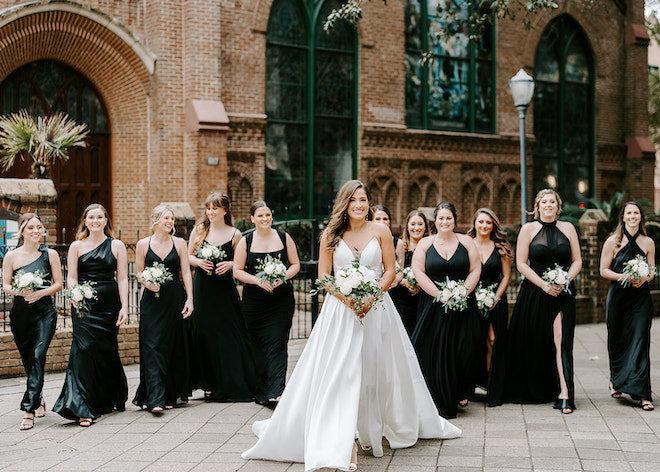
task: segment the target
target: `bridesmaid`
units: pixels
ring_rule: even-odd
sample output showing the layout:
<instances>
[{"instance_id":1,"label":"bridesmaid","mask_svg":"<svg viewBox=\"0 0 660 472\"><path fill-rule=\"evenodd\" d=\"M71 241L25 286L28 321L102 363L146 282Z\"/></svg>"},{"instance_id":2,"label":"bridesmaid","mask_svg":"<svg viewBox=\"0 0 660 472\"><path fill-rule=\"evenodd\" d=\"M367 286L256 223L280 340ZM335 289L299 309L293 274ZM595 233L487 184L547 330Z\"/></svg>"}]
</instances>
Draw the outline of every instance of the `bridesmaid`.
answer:
<instances>
[{"instance_id":1,"label":"bridesmaid","mask_svg":"<svg viewBox=\"0 0 660 472\"><path fill-rule=\"evenodd\" d=\"M600 275L611 282L606 305L606 317L608 332L608 349L610 360L610 393L613 398L623 398L623 393L629 394L632 398L639 401L643 410L650 411L654 409L651 396L650 371L650 331L653 312L653 306L648 283L654 277L655 246L653 240L646 235L644 214L641 208L636 202L630 201L625 204L616 231L605 242L601 253ZM624 263L636 257L641 255L651 267L649 276L631 280L628 275L623 273ZM627 281L629 286L623 287L621 281Z\"/></svg>"},{"instance_id":2,"label":"bridesmaid","mask_svg":"<svg viewBox=\"0 0 660 472\"><path fill-rule=\"evenodd\" d=\"M3 290L15 298L10 314L10 324L15 343L19 351L27 377L26 388L20 407L24 414L19 430L31 430L34 425L34 417L43 417L45 413L45 402L43 398L44 370L47 351L55 331L57 314L52 295L62 289L62 275L60 259L56 251L40 245L44 234L44 228L40 217L33 213L26 213L17 220L18 228L19 246L5 255L2 266ZM12 278L20 269L27 273L42 272L45 285L42 289L17 291L12 288Z\"/></svg>"},{"instance_id":3,"label":"bridesmaid","mask_svg":"<svg viewBox=\"0 0 660 472\"><path fill-rule=\"evenodd\" d=\"M287 345L295 304L292 284L278 281L272 285L267 281L262 281L256 277L256 265L267 255L278 258L287 266L286 277L287 281L294 277L301 269L296 246L290 235L272 228L273 219L271 210L265 202L259 201L253 204L250 210L251 220L256 230L242 238L237 247L234 264L234 276L245 284L243 291L242 306L252 344L256 357L257 382L255 401L259 404L275 408L284 389L287 364Z\"/></svg>"},{"instance_id":4,"label":"bridesmaid","mask_svg":"<svg viewBox=\"0 0 660 472\"><path fill-rule=\"evenodd\" d=\"M409 335L412 335L416 325L419 301L421 297L419 285L410 285L403 276L399 285L390 290L390 294L400 314L403 323ZM428 235L429 231L428 223L425 217L421 212L414 210L409 213L406 222L402 241L403 263L401 267L406 268L411 266L414 251L422 238Z\"/></svg>"},{"instance_id":5,"label":"bridesmaid","mask_svg":"<svg viewBox=\"0 0 660 472\"><path fill-rule=\"evenodd\" d=\"M482 265L480 281L483 288L495 285L495 297L496 303L484 317L482 312L481 325L481 339L484 340L478 367L478 384L487 387L487 401L489 406L498 406L502 404L502 397L504 386L504 373L506 354L506 339L508 319L508 304L506 294L506 289L510 283L512 251L506 236L502 229L499 219L493 211L487 208L482 208L476 211L471 227L467 234L472 237L479 252Z\"/></svg>"},{"instance_id":6,"label":"bridesmaid","mask_svg":"<svg viewBox=\"0 0 660 472\"><path fill-rule=\"evenodd\" d=\"M244 318L240 310L239 297L232 275L234 250L242 234L232 226L230 201L227 195L219 192L209 194L205 202L205 213L191 233L188 248L190 263L195 269L193 292L195 311L192 317L192 358L193 388L203 388L205 401L224 402L248 402L253 400L256 379L253 354L248 335ZM216 263L196 257L194 251L206 244L220 246L225 254L224 260Z\"/></svg>"},{"instance_id":7,"label":"bridesmaid","mask_svg":"<svg viewBox=\"0 0 660 472\"><path fill-rule=\"evenodd\" d=\"M553 189L543 189L536 194L533 213L536 220L523 225L518 236L516 254L517 270L524 276L510 322L507 350L505 400L517 403L543 403L555 401L554 408L565 414L570 414L575 410L573 368L573 347L575 323L575 285L571 283L569 293L543 280L543 272L557 264L567 271L571 281L579 274L582 264L579 241L575 227L569 222L557 221L561 208L561 199Z\"/></svg>"},{"instance_id":8,"label":"bridesmaid","mask_svg":"<svg viewBox=\"0 0 660 472\"><path fill-rule=\"evenodd\" d=\"M140 381L133 403L141 408L146 408L155 413L172 408L179 401L186 402L191 392L191 385L189 373L188 344L183 320L192 314L193 308L192 280L186 242L181 238L173 236L175 220L173 210L165 205L155 207L152 213L152 235L139 241L136 247L136 267L139 274L155 263L164 265L172 275L172 280L162 284L146 281L140 275L138 279L145 288L141 297L139 338L140 342ZM179 277L183 277L183 285Z\"/></svg>"},{"instance_id":9,"label":"bridesmaid","mask_svg":"<svg viewBox=\"0 0 660 472\"><path fill-rule=\"evenodd\" d=\"M468 406L468 397L475 391L477 348L480 343L479 334L479 317L473 292L478 282L481 269L479 253L473 241L469 236L455 233L457 217L454 205L443 201L435 208L434 219L437 234L423 238L418 244L413 256L412 265L415 277L424 293L420 304L419 319L412 338L424 376L439 413L446 418L457 417L458 406L464 407ZM469 293L468 307L460 312L450 310L446 312L440 302L434 304L433 299L441 293L437 284L447 280L464 281Z\"/></svg>"},{"instance_id":10,"label":"bridesmaid","mask_svg":"<svg viewBox=\"0 0 660 472\"><path fill-rule=\"evenodd\" d=\"M126 247L119 239L113 239L111 223L106 209L98 203L92 203L84 210L76 235L76 240L70 245L67 261L68 266L67 285L71 287L77 284L89 281L94 283L97 299L88 300L90 310L81 311L74 301L72 309L73 336L64 386L53 410L65 418L78 421L79 426L88 427L101 415L115 411L124 411L128 393L126 377L119 357L117 341L118 327L128 320L128 276Z\"/></svg>"}]
</instances>

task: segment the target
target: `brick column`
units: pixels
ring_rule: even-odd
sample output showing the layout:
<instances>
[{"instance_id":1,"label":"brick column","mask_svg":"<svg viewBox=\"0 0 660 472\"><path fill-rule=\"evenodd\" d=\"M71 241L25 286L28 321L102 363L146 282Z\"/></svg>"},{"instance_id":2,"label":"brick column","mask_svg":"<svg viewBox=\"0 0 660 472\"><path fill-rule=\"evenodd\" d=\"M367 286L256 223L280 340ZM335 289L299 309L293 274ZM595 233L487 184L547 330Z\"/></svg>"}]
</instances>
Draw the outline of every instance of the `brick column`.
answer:
<instances>
[{"instance_id":1,"label":"brick column","mask_svg":"<svg viewBox=\"0 0 660 472\"><path fill-rule=\"evenodd\" d=\"M580 275L584 295L592 299L593 313L577 313L581 323L597 322L603 322L605 318L605 304L609 282L600 276L599 270L601 250L604 242L609 235L607 229L607 217L603 211L591 209L585 212L579 221L580 240L582 257L582 269Z\"/></svg>"},{"instance_id":2,"label":"brick column","mask_svg":"<svg viewBox=\"0 0 660 472\"><path fill-rule=\"evenodd\" d=\"M39 214L46 230L46 243L56 243L57 237L57 193L53 181L49 179L26 179L0 178L0 207L20 215L21 214L30 212Z\"/></svg>"}]
</instances>

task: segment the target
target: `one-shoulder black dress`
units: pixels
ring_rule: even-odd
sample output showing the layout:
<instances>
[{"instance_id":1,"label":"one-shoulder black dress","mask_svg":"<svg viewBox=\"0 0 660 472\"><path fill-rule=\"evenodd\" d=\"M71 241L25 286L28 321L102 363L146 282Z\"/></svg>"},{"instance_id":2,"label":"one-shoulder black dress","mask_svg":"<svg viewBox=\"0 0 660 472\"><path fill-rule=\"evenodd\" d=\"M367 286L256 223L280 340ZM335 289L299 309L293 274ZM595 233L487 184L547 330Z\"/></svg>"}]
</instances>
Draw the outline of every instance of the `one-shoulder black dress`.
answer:
<instances>
[{"instance_id":1,"label":"one-shoulder black dress","mask_svg":"<svg viewBox=\"0 0 660 472\"><path fill-rule=\"evenodd\" d=\"M575 286L571 282L570 293L563 291L556 298L549 295L525 278L522 282L510 322L507 343L507 354L505 396L506 401L517 403L545 403L557 400L560 392L559 376L556 361L556 353L553 334L553 323L558 314L562 313L562 329L561 354L564 377L568 386L569 404L571 409L575 409L574 397L573 350L575 323ZM542 227L532 240L529 249L529 265L541 278L546 269L553 267L557 263L565 270L569 269L572 259L569 239L556 227L556 222L548 223L541 222Z\"/></svg>"},{"instance_id":2,"label":"one-shoulder black dress","mask_svg":"<svg viewBox=\"0 0 660 472\"><path fill-rule=\"evenodd\" d=\"M182 312L186 298L185 291L180 279L180 257L173 243L172 248L163 260L149 246L145 258L145 268L157 263L163 264L173 276L173 280L160 284L159 295L145 288L141 297L139 338L140 344L140 381L133 402L137 406L152 409L156 407L174 406L178 402L186 402L191 390L188 351L188 341L184 327Z\"/></svg>"},{"instance_id":3,"label":"one-shoulder black dress","mask_svg":"<svg viewBox=\"0 0 660 472\"><path fill-rule=\"evenodd\" d=\"M400 315L405 328L409 335L412 335L417 322L418 307L421 296L421 291L414 295L406 287L400 284L389 291L391 297ZM405 253L404 268L410 267L414 251L408 251Z\"/></svg>"},{"instance_id":4,"label":"one-shoulder black dress","mask_svg":"<svg viewBox=\"0 0 660 472\"><path fill-rule=\"evenodd\" d=\"M606 320L608 331L608 349L610 361L611 380L613 388L634 398L651 400L650 365L650 334L653 306L649 287L647 283L636 289L631 286L624 288L619 281L611 281L606 306ZM623 273L624 263L640 255L646 257L644 252L636 243L637 234L633 237L626 231L627 244L619 250L611 264L610 269L618 273Z\"/></svg>"},{"instance_id":5,"label":"one-shoulder black dress","mask_svg":"<svg viewBox=\"0 0 660 472\"><path fill-rule=\"evenodd\" d=\"M40 406L44 381L44 369L47 351L55 331L57 315L52 296L42 298L29 305L21 295L14 296L14 303L10 313L10 326L27 376L26 389L20 405L20 410L32 413ZM22 270L27 273L39 271L44 274L43 279L46 285L50 285L52 281L51 267L48 250L44 245L39 248L40 255L36 260L16 270Z\"/></svg>"},{"instance_id":6,"label":"one-shoulder black dress","mask_svg":"<svg viewBox=\"0 0 660 472\"><path fill-rule=\"evenodd\" d=\"M124 411L128 393L127 380L119 357L117 339L118 328L116 324L121 306L118 287L115 277L117 261L112 251L112 238L108 237L103 243L78 258L78 282L94 281L97 299L88 300L90 311L72 309L73 335L65 381L60 395L54 406L53 411L68 419L90 418L95 419L104 414L114 411Z\"/></svg>"},{"instance_id":7,"label":"one-shoulder black dress","mask_svg":"<svg viewBox=\"0 0 660 472\"><path fill-rule=\"evenodd\" d=\"M421 296L418 322L412 338L413 344L417 352L422 372L439 413L446 418L453 418L457 416L458 402L471 396L474 392L476 377L476 365L479 342L479 317L473 291L468 300L468 308L460 312L449 310L446 314L441 302L433 303L433 297L425 293ZM448 260L439 255L434 245L430 246L426 253L425 267L426 273L434 282L441 283L447 280L464 281L469 273L470 263L467 249L460 242L455 252Z\"/></svg>"},{"instance_id":8,"label":"one-shoulder black dress","mask_svg":"<svg viewBox=\"0 0 660 472\"><path fill-rule=\"evenodd\" d=\"M478 370L478 379L477 383L487 388L487 402L489 406L496 406L501 405L505 379L504 375L506 363L506 346L508 315L508 301L505 293L497 304L490 310L486 316L481 315L481 352ZM482 287L494 286L496 292L503 277L501 256L495 247L485 263L483 263L480 280ZM486 366L486 359L487 349L486 344L490 325L492 325L495 336L490 362L490 366Z\"/></svg>"},{"instance_id":9,"label":"one-shoulder black dress","mask_svg":"<svg viewBox=\"0 0 660 472\"><path fill-rule=\"evenodd\" d=\"M240 307L239 296L230 270L220 276L213 274L209 276L205 270L196 267L193 285L194 312L192 316L192 356L193 387L211 392L209 400L220 402L245 402L253 400L256 380L253 353L249 340L246 325ZM226 260L233 260L234 253L231 239L221 246L226 255Z\"/></svg>"},{"instance_id":10,"label":"one-shoulder black dress","mask_svg":"<svg viewBox=\"0 0 660 472\"><path fill-rule=\"evenodd\" d=\"M291 327L295 304L292 283L286 283L278 286L271 294L255 284L246 284L243 290L242 307L252 345L255 352L257 383L255 395L255 400L262 403L279 397L284 392L287 363L287 344ZM253 232L246 236L247 252L245 271L255 276L257 263L268 254L275 258L279 258L288 268L289 264L286 245L286 234L278 231L279 236L284 246L281 250L268 253L255 253L251 251Z\"/></svg>"}]
</instances>

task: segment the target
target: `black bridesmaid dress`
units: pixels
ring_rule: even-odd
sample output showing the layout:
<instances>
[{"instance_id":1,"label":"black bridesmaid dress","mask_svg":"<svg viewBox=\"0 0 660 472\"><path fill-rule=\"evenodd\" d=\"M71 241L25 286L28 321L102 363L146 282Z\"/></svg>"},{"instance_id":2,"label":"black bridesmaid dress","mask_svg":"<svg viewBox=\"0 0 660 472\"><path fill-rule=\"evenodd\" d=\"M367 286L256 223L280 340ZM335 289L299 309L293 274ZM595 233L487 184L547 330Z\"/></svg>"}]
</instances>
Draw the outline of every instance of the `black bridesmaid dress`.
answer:
<instances>
[{"instance_id":1,"label":"black bridesmaid dress","mask_svg":"<svg viewBox=\"0 0 660 472\"><path fill-rule=\"evenodd\" d=\"M433 303L433 297L423 292L420 302L419 319L412 338L413 344L417 352L422 372L439 413L446 418L453 418L457 416L458 402L471 396L474 392L476 377L476 365L479 342L479 318L473 292L468 299L468 308L460 312L450 310L446 314L441 302ZM425 265L426 274L435 282L445 282L447 278L451 280L465 280L469 273L470 263L467 249L459 243L455 252L448 260L440 256L432 244L427 251Z\"/></svg>"},{"instance_id":2,"label":"black bridesmaid dress","mask_svg":"<svg viewBox=\"0 0 660 472\"><path fill-rule=\"evenodd\" d=\"M121 306L118 287L115 277L117 261L111 249L113 239L109 237L94 249L80 256L78 260L78 283L93 281L97 296L97 300L88 300L90 311L72 309L73 335L65 381L60 395L54 406L53 411L68 419L90 418L95 419L104 414L114 411L124 411L128 395L127 380L119 357L117 340L118 328L116 324Z\"/></svg>"},{"instance_id":3,"label":"black bridesmaid dress","mask_svg":"<svg viewBox=\"0 0 660 472\"><path fill-rule=\"evenodd\" d=\"M287 344L295 306L292 283L286 283L278 286L271 294L254 284L246 284L243 290L242 307L248 329L249 336L255 353L257 380L255 398L257 402L264 403L272 399L276 399L284 392L287 363ZM275 258L279 258L287 267L289 266L286 245L286 234L278 231L279 236L284 246L281 250L268 253L253 253L250 249L253 237L253 233L246 235L247 251L247 257L245 267L245 272L255 275L258 262L268 254Z\"/></svg>"},{"instance_id":4,"label":"black bridesmaid dress","mask_svg":"<svg viewBox=\"0 0 660 472\"><path fill-rule=\"evenodd\" d=\"M486 316L481 315L481 328L480 332L481 346L481 354L479 358L478 375L477 383L487 388L487 405L492 406L501 406L505 380L504 376L506 360L506 346L508 315L508 305L506 292L496 305L489 312ZM483 262L480 281L483 287L495 286L495 292L503 277L501 256L495 247L484 264ZM486 344L491 323L494 331L495 338L489 367L486 362L487 349Z\"/></svg>"},{"instance_id":5,"label":"black bridesmaid dress","mask_svg":"<svg viewBox=\"0 0 660 472\"><path fill-rule=\"evenodd\" d=\"M421 296L421 291L414 295L404 286L400 284L389 291L391 297L399 313L405 328L409 336L411 336L416 326L419 303ZM404 258L404 268L410 267L414 251L406 251Z\"/></svg>"},{"instance_id":6,"label":"black bridesmaid dress","mask_svg":"<svg viewBox=\"0 0 660 472\"><path fill-rule=\"evenodd\" d=\"M568 402L571 409L575 410L574 396L573 349L575 322L575 286L571 282L570 293L563 291L556 298L549 295L525 278L522 282L510 322L507 343L507 353L505 395L505 401L517 403L545 403L558 400L560 389L559 376L556 363L556 353L553 335L553 322L558 314L562 313L562 332L561 353L564 377L568 387ZM529 249L529 265L541 278L545 270L557 264L567 271L571 264L571 249L569 239L556 227L556 222L548 223L540 222L542 227L532 240Z\"/></svg>"},{"instance_id":7,"label":"black bridesmaid dress","mask_svg":"<svg viewBox=\"0 0 660 472\"><path fill-rule=\"evenodd\" d=\"M606 320L608 331L608 349L610 361L611 382L614 389L620 392L628 394L635 399L646 399L651 401L650 365L650 333L653 310L652 300L648 283L636 289L631 286L624 288L619 281L611 281L606 306ZM610 267L614 272L623 273L624 263L640 255L645 257L645 253L636 243L637 234L633 237L624 229L628 242L615 256Z\"/></svg>"},{"instance_id":8,"label":"black bridesmaid dress","mask_svg":"<svg viewBox=\"0 0 660 472\"><path fill-rule=\"evenodd\" d=\"M192 331L192 359L193 387L198 388L211 393L207 400L221 402L247 402L253 400L256 380L253 354L243 316L240 309L239 298L231 270L219 276L214 274L210 275L204 270L196 267L193 285L194 312L191 317ZM233 260L234 253L231 239L221 246L226 255L226 260Z\"/></svg>"},{"instance_id":9,"label":"black bridesmaid dress","mask_svg":"<svg viewBox=\"0 0 660 472\"><path fill-rule=\"evenodd\" d=\"M157 263L163 264L173 276L173 280L161 284L158 297L150 290L144 289L141 297L139 338L140 344L140 382L133 400L134 404L142 408L152 409L156 407L174 406L179 402L186 402L191 392L191 382L189 370L188 343L182 313L186 298L185 291L180 279L180 258L173 242L172 248L165 258L161 259L149 246L145 259L145 268Z\"/></svg>"},{"instance_id":10,"label":"black bridesmaid dress","mask_svg":"<svg viewBox=\"0 0 660 472\"><path fill-rule=\"evenodd\" d=\"M33 413L41 405L44 380L44 369L47 351L55 331L57 318L57 314L52 296L42 298L29 305L21 295L14 296L14 302L10 314L10 326L27 376L26 389L20 405L22 411ZM41 254L36 260L18 269L27 273L39 271L44 274L43 279L49 286L52 282L51 268L48 250L44 245L39 248Z\"/></svg>"}]
</instances>

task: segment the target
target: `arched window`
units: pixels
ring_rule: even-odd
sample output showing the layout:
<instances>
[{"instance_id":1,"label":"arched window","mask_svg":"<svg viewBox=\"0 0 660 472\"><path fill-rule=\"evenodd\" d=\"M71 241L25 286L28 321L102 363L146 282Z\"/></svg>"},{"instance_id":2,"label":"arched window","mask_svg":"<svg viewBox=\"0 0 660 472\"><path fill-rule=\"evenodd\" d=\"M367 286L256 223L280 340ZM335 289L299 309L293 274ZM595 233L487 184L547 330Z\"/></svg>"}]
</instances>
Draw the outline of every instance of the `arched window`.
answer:
<instances>
[{"instance_id":1,"label":"arched window","mask_svg":"<svg viewBox=\"0 0 660 472\"><path fill-rule=\"evenodd\" d=\"M535 144L533 166L533 183L535 191L548 187L557 190L565 202L571 204L585 204L593 195L594 136L594 74L593 55L586 37L579 25L569 15L560 15L545 28L536 50L534 73L536 84L534 98L534 122Z\"/></svg>"},{"instance_id":2,"label":"arched window","mask_svg":"<svg viewBox=\"0 0 660 472\"><path fill-rule=\"evenodd\" d=\"M330 11L339 5L335 0L326 2L319 8L313 0L277 0L272 6L268 24L266 56L266 112L268 117L266 131L266 169L265 176L266 198L279 218L328 216L336 192L343 182L354 177L356 172L357 52L357 33L350 25L340 24L328 35L323 30L323 23Z\"/></svg>"},{"instance_id":3,"label":"arched window","mask_svg":"<svg viewBox=\"0 0 660 472\"><path fill-rule=\"evenodd\" d=\"M478 42L469 42L471 33L467 21L470 5L468 0L406 0L405 12L406 26L405 37L406 59L406 125L411 128L489 133L494 133L495 107L494 29L489 24ZM458 10L456 22L449 26L453 34L447 39L438 34L446 25L446 21L438 13L438 6L444 10L450 1ZM421 52L431 53L431 61L421 63Z\"/></svg>"}]
</instances>

